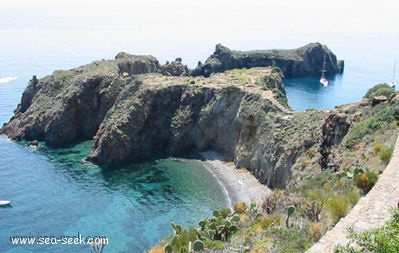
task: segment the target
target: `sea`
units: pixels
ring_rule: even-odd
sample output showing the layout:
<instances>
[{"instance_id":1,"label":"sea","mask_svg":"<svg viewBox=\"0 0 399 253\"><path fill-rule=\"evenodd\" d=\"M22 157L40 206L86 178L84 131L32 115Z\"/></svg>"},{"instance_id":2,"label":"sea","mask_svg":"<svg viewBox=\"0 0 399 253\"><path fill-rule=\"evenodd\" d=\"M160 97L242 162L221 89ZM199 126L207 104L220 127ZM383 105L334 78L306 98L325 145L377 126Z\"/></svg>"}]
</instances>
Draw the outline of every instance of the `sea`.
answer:
<instances>
[{"instance_id":1,"label":"sea","mask_svg":"<svg viewBox=\"0 0 399 253\"><path fill-rule=\"evenodd\" d=\"M176 1L108 1L106 6L94 1L18 1L0 0L0 123L8 122L19 102L23 91L34 74L40 79L58 69L69 69L102 59L112 59L121 51L155 56L161 64L179 57L192 69L214 52L215 45L219 43L236 50L247 50L281 48L296 48L315 41L325 44L341 59L345 60L344 74L328 77L330 85L324 88L317 77L284 79L289 105L297 111L312 109L331 109L339 105L359 101L369 88L377 84L398 80L395 61L399 61L399 33L393 15L399 13L397 4L390 1L380 3L376 6L335 5L331 8L319 7L328 12L324 15L315 9L319 2L310 0L297 7L298 1L281 1L265 7L258 1L238 2L234 5L227 1L204 1L200 2ZM10 253L43 252L90 252L90 245L84 242L70 243L64 238L108 237L108 243L103 252L121 253L126 252L145 252L173 232L170 225L171 221L187 226L196 225L203 217L211 216L212 210L229 207L222 185L195 159L155 156L149 161L110 171L84 161L93 144L90 140L57 148L49 148L43 143L36 149L29 148L25 142L14 142L0 135L0 200L12 200L12 206L0 208L0 251ZM16 242L18 237L35 239L34 244ZM349 12L358 11L355 16Z\"/></svg>"}]
</instances>

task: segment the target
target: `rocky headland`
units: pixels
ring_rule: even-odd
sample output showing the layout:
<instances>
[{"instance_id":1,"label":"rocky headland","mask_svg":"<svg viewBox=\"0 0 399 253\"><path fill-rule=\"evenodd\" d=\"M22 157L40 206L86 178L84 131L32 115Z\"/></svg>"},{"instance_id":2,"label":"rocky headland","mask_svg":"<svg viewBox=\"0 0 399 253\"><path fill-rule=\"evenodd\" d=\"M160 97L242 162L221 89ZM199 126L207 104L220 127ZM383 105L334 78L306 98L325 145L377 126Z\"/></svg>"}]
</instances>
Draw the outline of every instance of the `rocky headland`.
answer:
<instances>
[{"instance_id":1,"label":"rocky headland","mask_svg":"<svg viewBox=\"0 0 399 253\"><path fill-rule=\"evenodd\" d=\"M288 108L283 81L284 76L314 75L318 73L324 53L330 56L330 74L342 71L343 66L336 62L336 57L325 46L315 43L296 50L278 50L269 66L260 67L256 65L266 65L266 60L259 64L253 59L266 59L266 51L239 53L217 45L215 54L202 66L213 66L210 71L197 76L199 67L187 76L188 70L179 59L163 66L153 56L135 56L120 52L114 60L96 61L87 65L65 71L55 71L52 75L39 79L33 78L23 93L21 101L9 123L4 124L0 132L15 140L39 140L55 146L94 138L93 150L87 159L109 169L134 161L144 159L154 153L177 155L193 151L215 150L223 154L227 161L232 161L239 168L246 168L262 183L272 188L284 188L299 184L305 175L319 172L327 168L338 170L345 165L345 160L340 155L342 144L350 128L373 115L368 104L360 103L323 111L313 110L295 112ZM290 67L284 67L277 59L279 55L290 55ZM212 65L215 59L223 64L218 67ZM234 57L227 60L229 54ZM302 54L304 58L295 56Z\"/></svg>"},{"instance_id":2,"label":"rocky headland","mask_svg":"<svg viewBox=\"0 0 399 253\"><path fill-rule=\"evenodd\" d=\"M209 76L213 73L222 72L226 70L246 68L261 67L271 66L281 68L285 77L320 76L324 55L326 56L326 69L328 75L333 75L343 73L344 67L344 60L337 60L336 56L325 46L318 43L311 43L307 45L296 49L284 50L279 49L265 50L240 51L232 50L220 44L216 45L215 52L203 63L199 62L197 67L190 73L194 76L202 75Z\"/></svg>"}]
</instances>

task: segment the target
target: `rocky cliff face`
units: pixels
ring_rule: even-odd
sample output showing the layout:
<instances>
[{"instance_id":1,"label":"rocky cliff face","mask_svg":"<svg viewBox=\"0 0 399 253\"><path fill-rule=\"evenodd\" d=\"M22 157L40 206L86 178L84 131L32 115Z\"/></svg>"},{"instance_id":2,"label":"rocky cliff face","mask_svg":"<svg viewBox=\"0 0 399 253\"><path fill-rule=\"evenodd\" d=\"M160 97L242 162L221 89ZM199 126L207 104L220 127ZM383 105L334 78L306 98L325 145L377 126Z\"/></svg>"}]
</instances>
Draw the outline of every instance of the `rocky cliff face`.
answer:
<instances>
[{"instance_id":1,"label":"rocky cliff face","mask_svg":"<svg viewBox=\"0 0 399 253\"><path fill-rule=\"evenodd\" d=\"M239 167L247 168L263 183L273 188L283 188L299 184L306 175L318 173L327 168L338 170L344 166L353 166L343 158L348 138L353 138L354 127L377 114L386 107L399 111L397 102L384 102L375 106L362 103L340 107L329 111L310 110L303 112L294 112L285 105L286 101L282 71L275 67L243 69L236 69L215 74L210 77L179 77L161 74L162 69L154 58L149 56L139 57L120 54L115 60L94 62L88 65L67 71L56 71L50 76L31 80L12 119L1 128L0 132L15 140L42 140L53 146L83 140L94 139L93 149L88 159L109 169L114 169L123 164L157 153L177 155L193 150L201 151L211 149L221 152ZM359 158L367 147L360 141L357 147ZM383 115L397 114L389 111ZM363 163L360 157L356 163Z\"/></svg>"},{"instance_id":2,"label":"rocky cliff face","mask_svg":"<svg viewBox=\"0 0 399 253\"><path fill-rule=\"evenodd\" d=\"M324 55L326 55L326 68L328 76L343 72L344 67L344 63L342 60L338 61L336 57L327 47L322 45L319 43L311 43L303 47L297 49L285 50L257 50L244 52L240 51L231 50L220 44L216 45L215 52L208 58L204 64L200 63L192 72L193 76L203 75L204 76L208 76L212 73L222 72L226 70L234 69L271 66L279 67L283 72L286 78L287 77L320 76L322 71L323 61Z\"/></svg>"},{"instance_id":3,"label":"rocky cliff face","mask_svg":"<svg viewBox=\"0 0 399 253\"><path fill-rule=\"evenodd\" d=\"M29 83L22 96L21 103L17 108L14 116L9 123L3 126L0 132L16 140L42 140L51 145L56 145L84 139L91 139L97 131L107 112L113 105L120 92L126 85L134 83L134 78L130 78L130 74L153 72L160 71L156 58L149 56L130 56L126 54L119 54L116 61L99 61L74 69L66 71L56 71L51 75L39 80L35 77Z\"/></svg>"}]
</instances>

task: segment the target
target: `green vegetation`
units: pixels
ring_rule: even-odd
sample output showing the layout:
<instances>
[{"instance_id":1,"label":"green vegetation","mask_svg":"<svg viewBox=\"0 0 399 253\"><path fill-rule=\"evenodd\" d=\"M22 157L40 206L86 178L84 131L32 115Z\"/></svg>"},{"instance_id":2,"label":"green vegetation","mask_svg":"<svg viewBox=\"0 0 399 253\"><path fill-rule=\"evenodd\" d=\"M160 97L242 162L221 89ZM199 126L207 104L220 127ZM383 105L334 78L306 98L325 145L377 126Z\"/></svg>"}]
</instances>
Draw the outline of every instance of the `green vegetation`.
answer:
<instances>
[{"instance_id":1,"label":"green vegetation","mask_svg":"<svg viewBox=\"0 0 399 253\"><path fill-rule=\"evenodd\" d=\"M55 71L54 73L56 80L57 83L61 85L65 85L71 79L76 75L73 71L69 70L67 71L63 71L59 70L61 71Z\"/></svg>"},{"instance_id":2,"label":"green vegetation","mask_svg":"<svg viewBox=\"0 0 399 253\"><path fill-rule=\"evenodd\" d=\"M287 209L286 225L287 229L288 228L290 227L289 222L289 218L294 214L296 210L294 206L289 206Z\"/></svg>"},{"instance_id":3,"label":"green vegetation","mask_svg":"<svg viewBox=\"0 0 399 253\"><path fill-rule=\"evenodd\" d=\"M382 161L388 163L393 153L393 148L386 148L388 149L384 149L380 151L380 156L379 156Z\"/></svg>"},{"instance_id":4,"label":"green vegetation","mask_svg":"<svg viewBox=\"0 0 399 253\"><path fill-rule=\"evenodd\" d=\"M378 143L378 145L377 143L374 147L374 151L375 153L379 153L382 149L383 145Z\"/></svg>"},{"instance_id":5,"label":"green vegetation","mask_svg":"<svg viewBox=\"0 0 399 253\"><path fill-rule=\"evenodd\" d=\"M363 170L357 170L354 175L354 180L355 184L358 188L362 189L365 194L369 192L378 180L378 174L375 172L368 169L367 168L365 173Z\"/></svg>"},{"instance_id":6,"label":"green vegetation","mask_svg":"<svg viewBox=\"0 0 399 253\"><path fill-rule=\"evenodd\" d=\"M373 116L363 121L351 128L345 140L345 144L347 148L350 148L362 141L363 138L386 126L387 125L392 122L399 119L397 113L398 109L396 105L391 107L387 107L377 113Z\"/></svg>"},{"instance_id":7,"label":"green vegetation","mask_svg":"<svg viewBox=\"0 0 399 253\"><path fill-rule=\"evenodd\" d=\"M216 92L220 93L232 93L241 91L242 90L238 87L233 85L229 85L231 86L224 87Z\"/></svg>"},{"instance_id":8,"label":"green vegetation","mask_svg":"<svg viewBox=\"0 0 399 253\"><path fill-rule=\"evenodd\" d=\"M172 222L174 233L164 243L166 252L186 252L190 249L199 251L206 250L217 252L221 250L229 252L304 252L341 218L345 216L348 211L360 198L359 190L355 187L353 177L350 178L330 171L326 171L308 180L306 184L298 188L285 191L276 189L259 205L254 204L248 205L241 203L235 205L233 214L227 209L213 211L213 218L206 218L199 222L199 226L186 229Z\"/></svg>"},{"instance_id":9,"label":"green vegetation","mask_svg":"<svg viewBox=\"0 0 399 253\"><path fill-rule=\"evenodd\" d=\"M255 81L254 76L258 73L256 69L251 69L243 68L241 69L235 69L228 71L231 73L233 81L236 81L240 83L241 84L247 84Z\"/></svg>"},{"instance_id":10,"label":"green vegetation","mask_svg":"<svg viewBox=\"0 0 399 253\"><path fill-rule=\"evenodd\" d=\"M240 229L236 226L240 219L239 215L232 214L229 209L223 209L213 211L213 218L206 218L199 222L199 228L194 228L184 229L180 224L171 223L174 233L171 237L168 238L168 242L165 247L165 252L189 252L191 245L194 251L200 251L206 248L220 248L223 244L219 243L223 241L227 242L230 240L231 236Z\"/></svg>"},{"instance_id":11,"label":"green vegetation","mask_svg":"<svg viewBox=\"0 0 399 253\"><path fill-rule=\"evenodd\" d=\"M350 242L345 246L337 246L334 252L337 253L361 253L365 252L386 253L395 253L399 252L399 242L398 238L399 234L399 208L393 208L391 214L391 218L383 227L362 233L357 233L352 230L348 230Z\"/></svg>"},{"instance_id":12,"label":"green vegetation","mask_svg":"<svg viewBox=\"0 0 399 253\"><path fill-rule=\"evenodd\" d=\"M388 98L390 98L394 92L394 89L390 86L388 84L384 83L385 84L379 84L375 86L368 90L368 91L364 97L369 99L370 101L373 97L383 95L387 97Z\"/></svg>"}]
</instances>

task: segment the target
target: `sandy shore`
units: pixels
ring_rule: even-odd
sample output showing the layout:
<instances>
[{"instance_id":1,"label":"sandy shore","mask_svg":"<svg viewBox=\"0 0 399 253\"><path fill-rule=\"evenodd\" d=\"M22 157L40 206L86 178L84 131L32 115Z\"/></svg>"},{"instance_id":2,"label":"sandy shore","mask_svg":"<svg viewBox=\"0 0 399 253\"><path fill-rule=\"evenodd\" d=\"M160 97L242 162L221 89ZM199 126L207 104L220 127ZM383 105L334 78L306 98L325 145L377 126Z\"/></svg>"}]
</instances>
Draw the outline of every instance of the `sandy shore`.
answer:
<instances>
[{"instance_id":1,"label":"sandy shore","mask_svg":"<svg viewBox=\"0 0 399 253\"><path fill-rule=\"evenodd\" d=\"M209 170L221 185L229 202L230 206L234 206L235 204L243 202L248 203L260 203L271 191L269 188L259 182L251 173L244 169L236 169L234 165L224 162L224 159L222 155L216 152L209 151L199 153L202 158L201 162L205 168Z\"/></svg>"}]
</instances>

